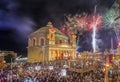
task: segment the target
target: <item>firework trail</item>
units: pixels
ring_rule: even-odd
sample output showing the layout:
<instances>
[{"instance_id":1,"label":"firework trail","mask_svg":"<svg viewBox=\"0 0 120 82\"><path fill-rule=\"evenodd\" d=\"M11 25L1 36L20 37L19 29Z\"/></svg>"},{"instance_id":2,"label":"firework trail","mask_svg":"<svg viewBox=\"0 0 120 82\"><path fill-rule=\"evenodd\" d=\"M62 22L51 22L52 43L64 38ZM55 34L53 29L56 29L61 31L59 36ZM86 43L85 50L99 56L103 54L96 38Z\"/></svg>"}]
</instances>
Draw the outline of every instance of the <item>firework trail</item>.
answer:
<instances>
[{"instance_id":1,"label":"firework trail","mask_svg":"<svg viewBox=\"0 0 120 82\"><path fill-rule=\"evenodd\" d=\"M92 42L93 52L97 52L98 50L97 37L96 39L97 34L97 30L99 30L98 26L99 28L100 26L99 25L103 24L102 23L102 17L100 15L96 15L96 10L97 6L96 5L94 10L94 14L93 18L92 16L93 20L91 24L92 30Z\"/></svg>"},{"instance_id":2,"label":"firework trail","mask_svg":"<svg viewBox=\"0 0 120 82\"><path fill-rule=\"evenodd\" d=\"M93 26L93 27L92 40L92 42L93 52L96 52L96 32L97 20L95 20L95 22ZM95 5L94 14L96 14L96 9L97 5L96 7ZM93 16L93 19L95 19L95 16Z\"/></svg>"},{"instance_id":3,"label":"firework trail","mask_svg":"<svg viewBox=\"0 0 120 82\"><path fill-rule=\"evenodd\" d=\"M97 27L99 19L98 17L95 21L94 25L93 26L92 40L92 42L93 52L96 52L98 47L98 46L96 42L96 37Z\"/></svg>"}]
</instances>

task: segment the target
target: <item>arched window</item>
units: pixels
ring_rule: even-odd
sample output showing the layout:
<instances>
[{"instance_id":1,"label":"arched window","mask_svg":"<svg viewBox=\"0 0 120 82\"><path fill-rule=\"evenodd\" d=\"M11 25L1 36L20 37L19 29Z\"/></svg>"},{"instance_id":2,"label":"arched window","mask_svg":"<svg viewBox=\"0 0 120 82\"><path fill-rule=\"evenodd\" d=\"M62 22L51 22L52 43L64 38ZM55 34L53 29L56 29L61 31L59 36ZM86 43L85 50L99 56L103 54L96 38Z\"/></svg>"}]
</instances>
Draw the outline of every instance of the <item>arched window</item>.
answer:
<instances>
[{"instance_id":1,"label":"arched window","mask_svg":"<svg viewBox=\"0 0 120 82\"><path fill-rule=\"evenodd\" d=\"M41 42L41 46L44 46L44 39L42 37Z\"/></svg>"},{"instance_id":2,"label":"arched window","mask_svg":"<svg viewBox=\"0 0 120 82\"><path fill-rule=\"evenodd\" d=\"M36 40L37 39L33 38L33 46L36 46Z\"/></svg>"},{"instance_id":3,"label":"arched window","mask_svg":"<svg viewBox=\"0 0 120 82\"><path fill-rule=\"evenodd\" d=\"M62 40L59 40L59 43L62 44Z\"/></svg>"}]
</instances>

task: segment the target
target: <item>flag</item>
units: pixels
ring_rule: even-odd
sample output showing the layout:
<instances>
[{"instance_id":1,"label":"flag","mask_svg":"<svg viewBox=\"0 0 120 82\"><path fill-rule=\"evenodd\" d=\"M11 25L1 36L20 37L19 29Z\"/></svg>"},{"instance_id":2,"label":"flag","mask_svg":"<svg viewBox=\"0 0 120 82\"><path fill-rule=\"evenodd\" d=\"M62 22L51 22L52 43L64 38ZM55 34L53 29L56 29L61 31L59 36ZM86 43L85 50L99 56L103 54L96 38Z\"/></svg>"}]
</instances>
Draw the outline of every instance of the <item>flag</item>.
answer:
<instances>
[{"instance_id":1,"label":"flag","mask_svg":"<svg viewBox=\"0 0 120 82\"><path fill-rule=\"evenodd\" d=\"M113 63L113 54L110 54L109 57L109 63Z\"/></svg>"}]
</instances>

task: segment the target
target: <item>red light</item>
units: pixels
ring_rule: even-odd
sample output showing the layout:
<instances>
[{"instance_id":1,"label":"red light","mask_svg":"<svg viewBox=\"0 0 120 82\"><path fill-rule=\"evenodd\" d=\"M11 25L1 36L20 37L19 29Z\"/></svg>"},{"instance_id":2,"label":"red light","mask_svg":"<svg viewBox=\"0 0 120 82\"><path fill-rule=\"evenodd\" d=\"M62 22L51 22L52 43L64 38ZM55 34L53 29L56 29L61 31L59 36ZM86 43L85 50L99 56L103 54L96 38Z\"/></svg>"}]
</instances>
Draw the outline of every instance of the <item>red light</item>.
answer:
<instances>
[{"instance_id":1,"label":"red light","mask_svg":"<svg viewBox=\"0 0 120 82\"><path fill-rule=\"evenodd\" d=\"M120 41L118 44L118 47L120 47Z\"/></svg>"}]
</instances>

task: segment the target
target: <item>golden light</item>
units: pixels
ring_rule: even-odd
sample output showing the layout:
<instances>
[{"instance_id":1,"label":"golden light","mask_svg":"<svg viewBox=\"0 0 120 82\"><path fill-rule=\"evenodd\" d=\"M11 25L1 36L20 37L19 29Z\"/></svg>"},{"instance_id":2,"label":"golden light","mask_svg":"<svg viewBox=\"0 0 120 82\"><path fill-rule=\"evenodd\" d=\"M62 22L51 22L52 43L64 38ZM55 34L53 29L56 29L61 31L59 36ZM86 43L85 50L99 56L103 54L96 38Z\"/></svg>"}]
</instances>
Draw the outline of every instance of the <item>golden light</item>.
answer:
<instances>
[{"instance_id":1,"label":"golden light","mask_svg":"<svg viewBox=\"0 0 120 82\"><path fill-rule=\"evenodd\" d=\"M63 44L58 46L62 47L69 47L69 45Z\"/></svg>"},{"instance_id":2,"label":"golden light","mask_svg":"<svg viewBox=\"0 0 120 82\"><path fill-rule=\"evenodd\" d=\"M5 59L3 62L4 63L6 63Z\"/></svg>"},{"instance_id":3,"label":"golden light","mask_svg":"<svg viewBox=\"0 0 120 82\"><path fill-rule=\"evenodd\" d=\"M107 64L106 63L106 67L109 67L111 65Z\"/></svg>"},{"instance_id":4,"label":"golden light","mask_svg":"<svg viewBox=\"0 0 120 82\"><path fill-rule=\"evenodd\" d=\"M113 57L113 61L115 59L114 55Z\"/></svg>"}]
</instances>

